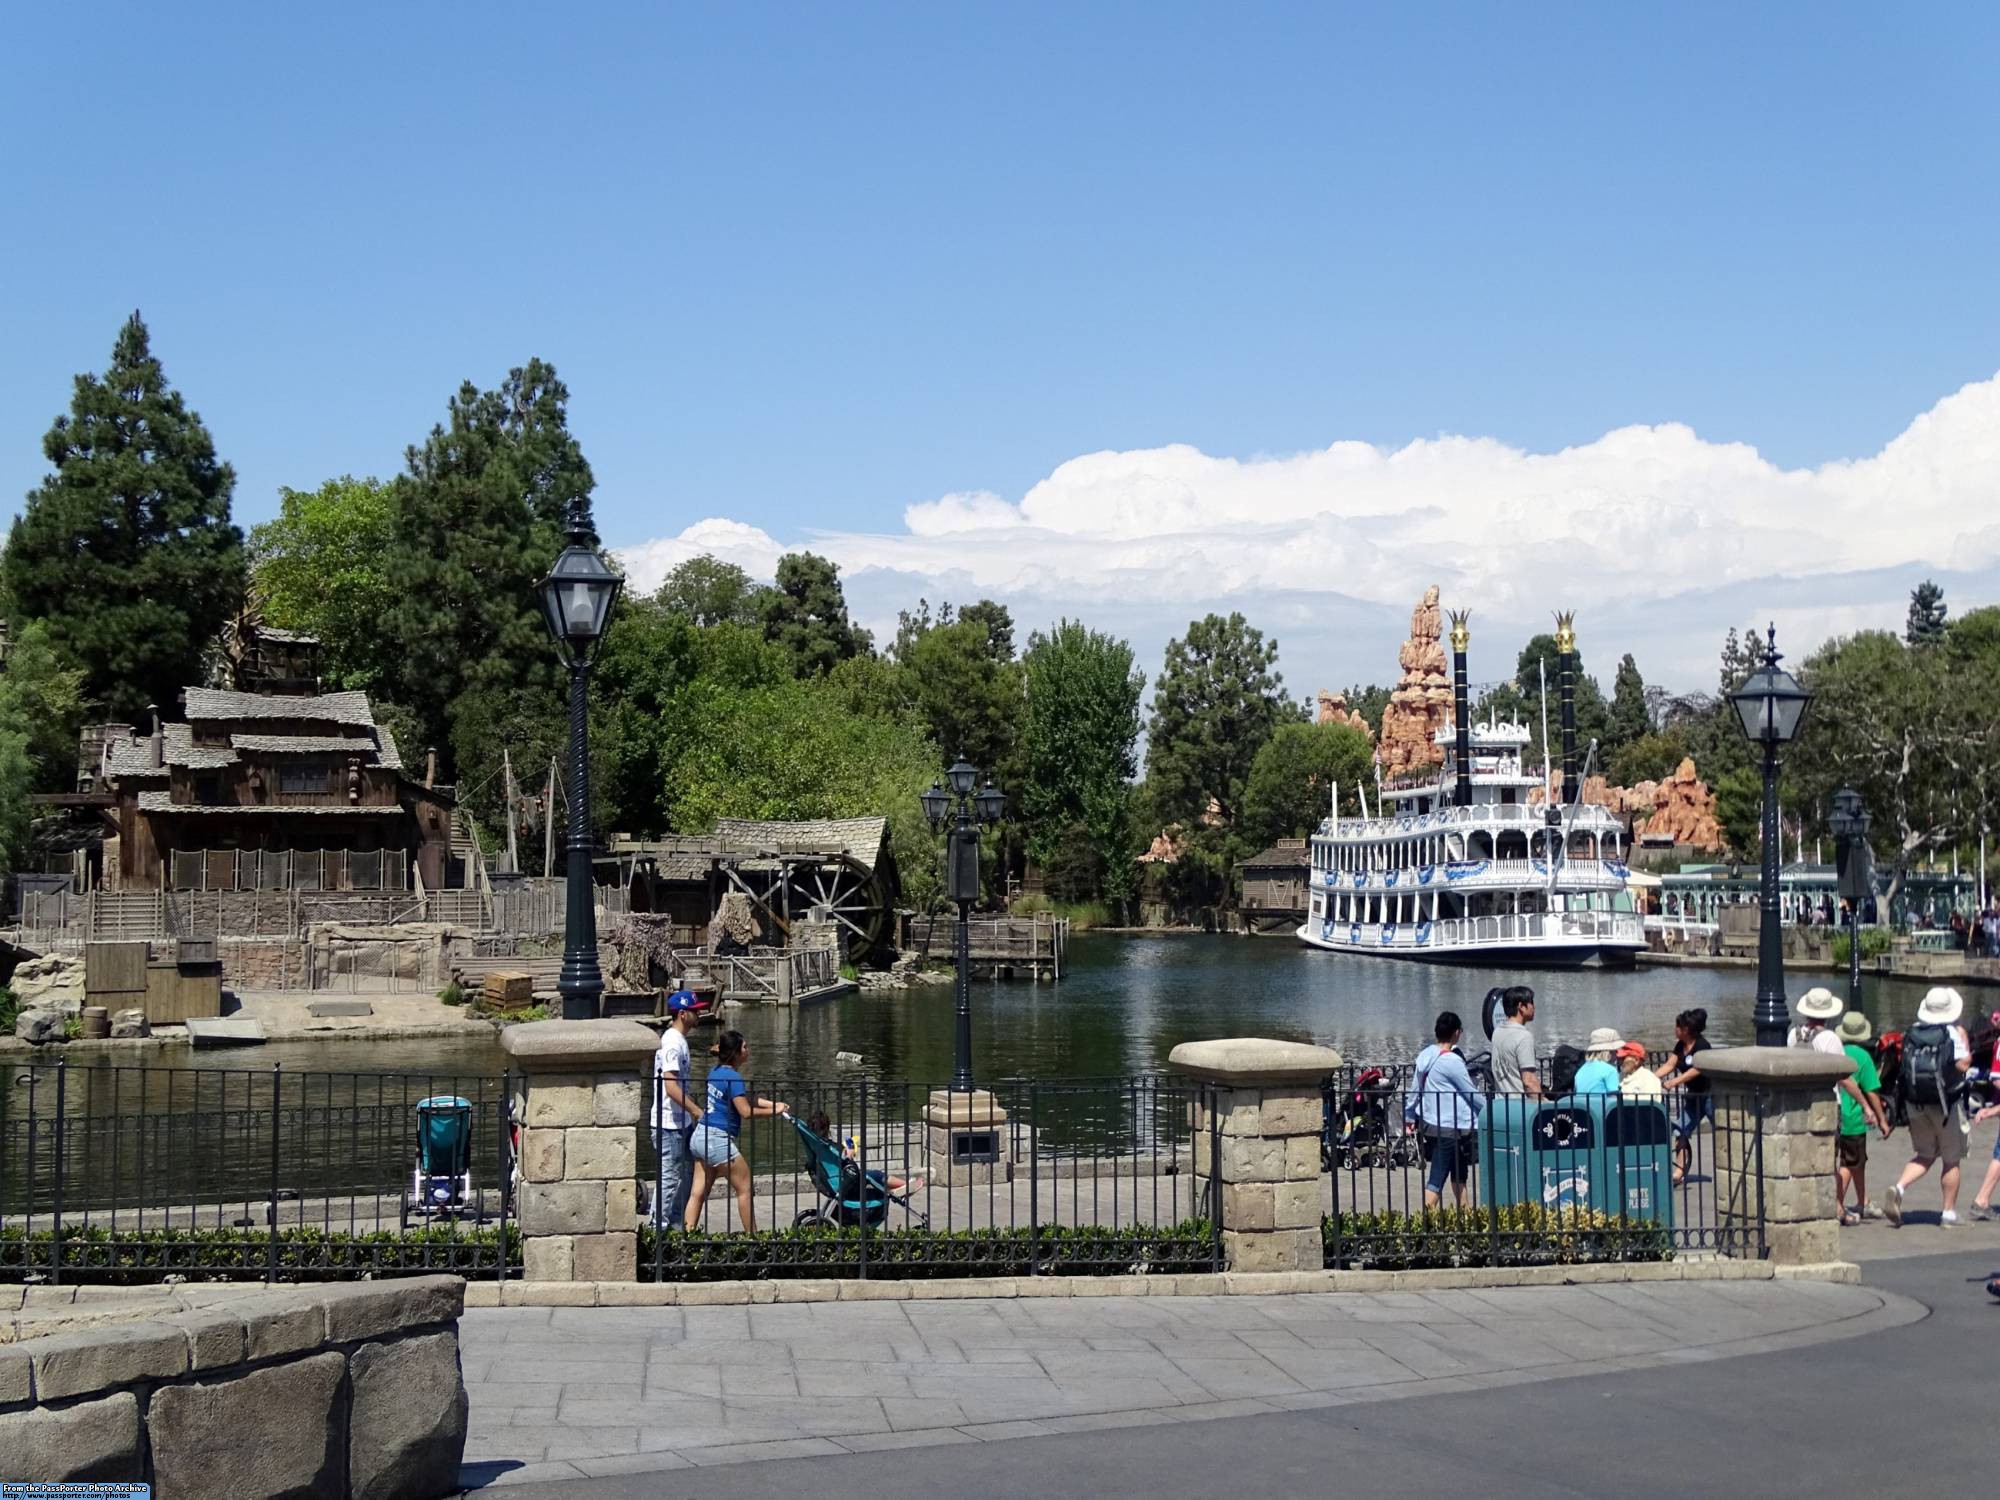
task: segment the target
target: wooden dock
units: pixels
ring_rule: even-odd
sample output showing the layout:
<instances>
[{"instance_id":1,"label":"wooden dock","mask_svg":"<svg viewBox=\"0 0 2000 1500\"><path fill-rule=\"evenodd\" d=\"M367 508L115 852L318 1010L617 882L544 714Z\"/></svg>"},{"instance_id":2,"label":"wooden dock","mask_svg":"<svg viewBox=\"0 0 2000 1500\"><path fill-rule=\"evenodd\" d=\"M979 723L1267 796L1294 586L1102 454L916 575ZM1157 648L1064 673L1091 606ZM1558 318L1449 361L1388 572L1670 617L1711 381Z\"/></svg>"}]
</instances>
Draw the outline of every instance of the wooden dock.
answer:
<instances>
[{"instance_id":1,"label":"wooden dock","mask_svg":"<svg viewBox=\"0 0 2000 1500\"><path fill-rule=\"evenodd\" d=\"M1067 966L1068 918L1038 915L973 916L968 923L971 964L1003 977L1061 978ZM922 954L927 961L951 959L954 954L956 917L940 915L935 917L904 915L900 948Z\"/></svg>"}]
</instances>

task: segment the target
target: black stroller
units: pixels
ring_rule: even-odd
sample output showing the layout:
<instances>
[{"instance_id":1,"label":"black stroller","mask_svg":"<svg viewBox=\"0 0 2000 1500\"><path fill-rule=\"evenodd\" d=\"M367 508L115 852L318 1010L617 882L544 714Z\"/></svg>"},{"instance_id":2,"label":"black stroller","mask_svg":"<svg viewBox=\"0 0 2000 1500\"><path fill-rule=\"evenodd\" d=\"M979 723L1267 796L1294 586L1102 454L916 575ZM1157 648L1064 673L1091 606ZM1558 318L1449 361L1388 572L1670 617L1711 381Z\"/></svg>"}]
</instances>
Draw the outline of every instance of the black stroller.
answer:
<instances>
[{"instance_id":1,"label":"black stroller","mask_svg":"<svg viewBox=\"0 0 2000 1500\"><path fill-rule=\"evenodd\" d=\"M1404 1129L1400 1092L1381 1068L1369 1067L1356 1074L1350 1087L1340 1093L1329 1087L1324 1100L1324 1124L1321 1155L1323 1168L1410 1167L1420 1160L1418 1137Z\"/></svg>"}]
</instances>

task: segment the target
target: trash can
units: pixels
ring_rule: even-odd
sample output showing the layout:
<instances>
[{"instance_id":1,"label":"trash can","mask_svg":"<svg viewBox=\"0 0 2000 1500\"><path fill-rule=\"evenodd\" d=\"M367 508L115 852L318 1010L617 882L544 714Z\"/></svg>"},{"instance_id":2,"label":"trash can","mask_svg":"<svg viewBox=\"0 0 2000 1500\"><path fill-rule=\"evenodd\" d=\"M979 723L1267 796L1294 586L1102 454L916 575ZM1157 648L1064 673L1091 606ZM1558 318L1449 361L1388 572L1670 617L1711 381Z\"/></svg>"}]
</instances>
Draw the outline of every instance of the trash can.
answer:
<instances>
[{"instance_id":1,"label":"trash can","mask_svg":"<svg viewBox=\"0 0 2000 1500\"><path fill-rule=\"evenodd\" d=\"M1512 1097L1495 1099L1484 1114L1481 1136L1481 1201L1490 1207L1530 1202L1547 1208L1584 1207L1672 1225L1672 1129L1663 1103L1608 1094L1582 1094L1551 1101Z\"/></svg>"}]
</instances>

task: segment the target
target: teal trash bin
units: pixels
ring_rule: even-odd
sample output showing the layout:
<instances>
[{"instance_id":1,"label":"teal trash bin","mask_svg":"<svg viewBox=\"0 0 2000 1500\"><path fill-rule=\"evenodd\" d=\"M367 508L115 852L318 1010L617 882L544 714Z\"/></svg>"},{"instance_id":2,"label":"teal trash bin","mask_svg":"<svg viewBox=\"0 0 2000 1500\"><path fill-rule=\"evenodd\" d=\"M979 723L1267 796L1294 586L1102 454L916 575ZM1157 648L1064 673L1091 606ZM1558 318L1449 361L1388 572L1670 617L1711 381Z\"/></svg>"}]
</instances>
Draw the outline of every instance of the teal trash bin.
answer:
<instances>
[{"instance_id":1,"label":"teal trash bin","mask_svg":"<svg viewBox=\"0 0 2000 1500\"><path fill-rule=\"evenodd\" d=\"M1480 1201L1491 1207L1530 1202L1548 1208L1585 1207L1672 1226L1672 1128L1663 1103L1610 1094L1582 1094L1549 1101L1520 1098L1495 1098L1482 1120Z\"/></svg>"}]
</instances>

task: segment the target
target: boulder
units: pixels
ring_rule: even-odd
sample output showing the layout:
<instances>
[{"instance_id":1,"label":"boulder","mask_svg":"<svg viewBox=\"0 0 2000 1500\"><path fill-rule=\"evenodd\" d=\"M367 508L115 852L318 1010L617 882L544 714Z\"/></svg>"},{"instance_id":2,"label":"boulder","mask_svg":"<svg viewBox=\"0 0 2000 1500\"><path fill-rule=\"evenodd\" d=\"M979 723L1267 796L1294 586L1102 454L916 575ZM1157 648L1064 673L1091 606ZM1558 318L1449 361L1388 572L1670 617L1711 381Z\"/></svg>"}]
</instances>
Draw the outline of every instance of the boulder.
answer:
<instances>
[{"instance_id":1,"label":"boulder","mask_svg":"<svg viewBox=\"0 0 2000 1500\"><path fill-rule=\"evenodd\" d=\"M50 955L26 961L17 967L9 986L22 1006L65 1004L80 1008L85 994L85 972L82 957L71 955Z\"/></svg>"},{"instance_id":2,"label":"boulder","mask_svg":"<svg viewBox=\"0 0 2000 1500\"><path fill-rule=\"evenodd\" d=\"M148 1414L156 1493L163 1496L226 1495L251 1500L279 1496L343 1500L343 1455L338 1442L346 1358L326 1352L209 1384L166 1385L154 1392Z\"/></svg>"},{"instance_id":3,"label":"boulder","mask_svg":"<svg viewBox=\"0 0 2000 1500\"><path fill-rule=\"evenodd\" d=\"M14 1034L17 1038L36 1044L43 1044L62 1040L68 1017L62 1009L55 1007L38 1007L22 1010L17 1017Z\"/></svg>"},{"instance_id":4,"label":"boulder","mask_svg":"<svg viewBox=\"0 0 2000 1500\"><path fill-rule=\"evenodd\" d=\"M1317 693L1316 722L1322 724L1330 723L1343 724L1361 731L1373 742L1374 733L1366 718L1350 707L1344 693L1323 689Z\"/></svg>"},{"instance_id":5,"label":"boulder","mask_svg":"<svg viewBox=\"0 0 2000 1500\"><path fill-rule=\"evenodd\" d=\"M351 1403L348 1488L353 1500L397 1500L409 1496L437 1496L455 1492L467 1431L468 1396L463 1382L457 1334L449 1331L357 1348L350 1361Z\"/></svg>"}]
</instances>

